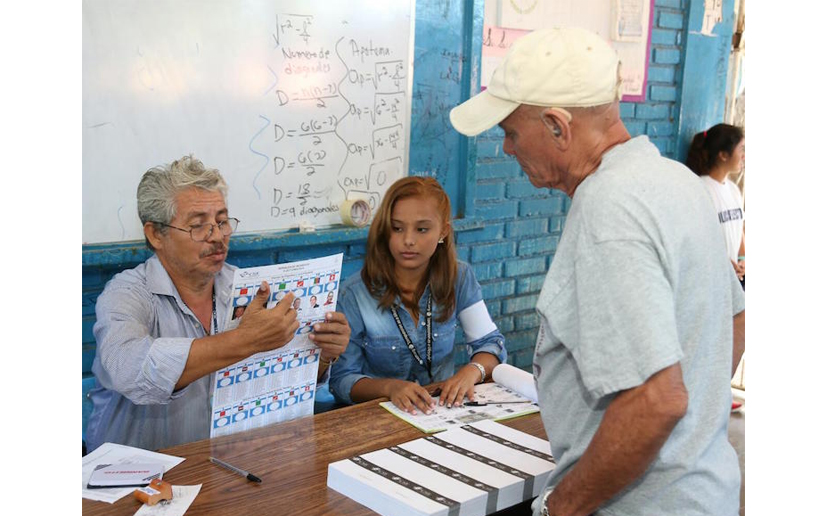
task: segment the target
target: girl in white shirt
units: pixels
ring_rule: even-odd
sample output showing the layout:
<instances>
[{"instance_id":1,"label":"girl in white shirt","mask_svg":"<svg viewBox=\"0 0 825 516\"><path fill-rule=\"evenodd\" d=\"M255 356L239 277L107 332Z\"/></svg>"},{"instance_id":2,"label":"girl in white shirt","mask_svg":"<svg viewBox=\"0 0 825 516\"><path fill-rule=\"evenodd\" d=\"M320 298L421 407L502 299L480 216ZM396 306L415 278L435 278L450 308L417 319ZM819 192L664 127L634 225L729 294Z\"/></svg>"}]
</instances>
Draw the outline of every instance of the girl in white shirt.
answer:
<instances>
[{"instance_id":1,"label":"girl in white shirt","mask_svg":"<svg viewBox=\"0 0 825 516\"><path fill-rule=\"evenodd\" d=\"M687 158L687 166L701 177L714 203L719 221L725 236L729 258L744 288L745 264L744 214L743 199L738 187L728 178L729 174L738 172L744 164L745 152L744 132L741 128L726 124L718 124L694 136Z\"/></svg>"}]
</instances>

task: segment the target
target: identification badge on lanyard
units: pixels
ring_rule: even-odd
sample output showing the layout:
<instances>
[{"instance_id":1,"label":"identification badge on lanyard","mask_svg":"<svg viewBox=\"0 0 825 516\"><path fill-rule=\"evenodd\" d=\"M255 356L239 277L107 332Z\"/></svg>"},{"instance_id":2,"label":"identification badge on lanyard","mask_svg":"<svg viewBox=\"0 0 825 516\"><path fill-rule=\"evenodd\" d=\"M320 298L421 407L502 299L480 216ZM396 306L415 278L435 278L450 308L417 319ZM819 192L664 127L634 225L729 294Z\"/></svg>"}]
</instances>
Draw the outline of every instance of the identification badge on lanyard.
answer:
<instances>
[{"instance_id":1,"label":"identification badge on lanyard","mask_svg":"<svg viewBox=\"0 0 825 516\"><path fill-rule=\"evenodd\" d=\"M432 349L433 345L432 324L432 294L430 293L428 297L425 318L426 348L426 364L416 349L412 341L403 325L397 310L394 304L391 308L391 312L401 335L414 358L421 366L427 369L430 381L432 381Z\"/></svg>"}]
</instances>

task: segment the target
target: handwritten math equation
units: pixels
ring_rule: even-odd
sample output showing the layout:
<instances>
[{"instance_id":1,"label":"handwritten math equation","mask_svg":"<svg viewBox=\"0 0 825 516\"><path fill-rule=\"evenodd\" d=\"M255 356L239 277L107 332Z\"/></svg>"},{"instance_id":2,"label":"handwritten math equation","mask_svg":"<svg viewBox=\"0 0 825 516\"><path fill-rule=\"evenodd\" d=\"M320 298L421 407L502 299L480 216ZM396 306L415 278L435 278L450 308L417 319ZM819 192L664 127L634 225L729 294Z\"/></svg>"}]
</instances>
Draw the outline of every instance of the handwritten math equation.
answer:
<instances>
[{"instance_id":1,"label":"handwritten math equation","mask_svg":"<svg viewBox=\"0 0 825 516\"><path fill-rule=\"evenodd\" d=\"M383 193L392 182L403 175L406 167L409 111L408 78L408 58L406 47L397 43L397 36L370 29L369 33L342 19L331 36L328 19L325 25L313 14L281 13L274 17L269 42L271 58L267 65L272 82L263 94L267 111L258 116L264 121L263 128L259 125L250 143L250 152L267 160L261 174L262 198L266 199L271 217L280 221L338 223L337 214L339 204L345 199L365 199L376 210Z\"/></svg>"}]
</instances>

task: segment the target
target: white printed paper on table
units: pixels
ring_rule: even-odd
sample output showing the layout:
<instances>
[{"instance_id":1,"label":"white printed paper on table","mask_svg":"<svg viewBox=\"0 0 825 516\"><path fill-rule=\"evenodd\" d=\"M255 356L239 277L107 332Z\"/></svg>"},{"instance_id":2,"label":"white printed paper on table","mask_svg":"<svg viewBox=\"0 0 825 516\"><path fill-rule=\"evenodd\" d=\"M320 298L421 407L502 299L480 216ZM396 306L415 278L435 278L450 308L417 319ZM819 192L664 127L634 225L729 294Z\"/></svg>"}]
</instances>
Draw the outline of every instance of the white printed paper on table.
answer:
<instances>
[{"instance_id":1,"label":"white printed paper on table","mask_svg":"<svg viewBox=\"0 0 825 516\"><path fill-rule=\"evenodd\" d=\"M406 421L425 433L431 433L462 426L471 423L483 420L503 420L533 413L540 411L538 405L528 398L512 389L496 383L488 383L475 385L474 398L476 402L492 402L485 406L454 406L450 409L445 406L437 405L430 414L425 414L417 409L417 414L413 415L397 407L391 402L381 402L381 406L396 416ZM492 404L496 401L516 401L520 403Z\"/></svg>"},{"instance_id":2,"label":"white printed paper on table","mask_svg":"<svg viewBox=\"0 0 825 516\"><path fill-rule=\"evenodd\" d=\"M266 305L271 308L291 291L295 295L297 316L300 326L292 340L282 348L257 354L216 372L214 378L210 437L226 435L313 414L317 374L320 351L308 337L314 324L323 320L326 312L335 311L343 254L338 254L320 258L270 266L256 267L236 270L233 282L232 308L226 330L237 327L243 312L251 301L263 281L267 281L270 287L270 297Z\"/></svg>"},{"instance_id":3,"label":"white printed paper on table","mask_svg":"<svg viewBox=\"0 0 825 516\"><path fill-rule=\"evenodd\" d=\"M82 461L82 496L88 499L112 503L135 491L135 487L123 487L88 489L87 485L92 473L100 464L129 464L152 463L163 464L165 473L182 462L183 458L168 455L133 447L106 442L102 445L84 457Z\"/></svg>"},{"instance_id":4,"label":"white printed paper on table","mask_svg":"<svg viewBox=\"0 0 825 516\"><path fill-rule=\"evenodd\" d=\"M327 486L380 514L396 516L460 514L464 516L485 515L508 508L538 495L556 464L548 441L491 421L483 421L329 464Z\"/></svg>"}]
</instances>

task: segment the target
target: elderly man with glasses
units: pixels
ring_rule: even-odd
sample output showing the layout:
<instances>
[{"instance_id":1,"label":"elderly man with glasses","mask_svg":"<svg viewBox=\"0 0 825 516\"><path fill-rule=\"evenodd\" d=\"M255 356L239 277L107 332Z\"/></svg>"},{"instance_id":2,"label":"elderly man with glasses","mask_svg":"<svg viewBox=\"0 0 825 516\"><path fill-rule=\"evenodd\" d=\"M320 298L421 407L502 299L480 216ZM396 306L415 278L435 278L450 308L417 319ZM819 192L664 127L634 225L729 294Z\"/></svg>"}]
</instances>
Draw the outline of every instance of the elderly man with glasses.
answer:
<instances>
[{"instance_id":1,"label":"elderly man with glasses","mask_svg":"<svg viewBox=\"0 0 825 516\"><path fill-rule=\"evenodd\" d=\"M94 407L87 430L87 445L90 452L106 441L149 449L162 448L209 437L210 407L210 374L254 354L284 346L291 340L299 325L292 307L293 295L288 293L271 311L264 308L271 292L264 281L235 329L223 331L231 305L231 289L235 267L225 263L231 234L236 230L239 220L229 216L226 200L227 185L218 170L205 168L199 160L187 155L168 166L149 169L142 178L137 191L138 210L147 245L155 254L136 268L119 273L109 281L96 303L97 320L94 330L98 351L92 368L97 382L90 395ZM327 365L344 351L351 331L342 313L329 313L325 323L316 324L311 338L322 349L318 377L326 377Z\"/></svg>"}]
</instances>

